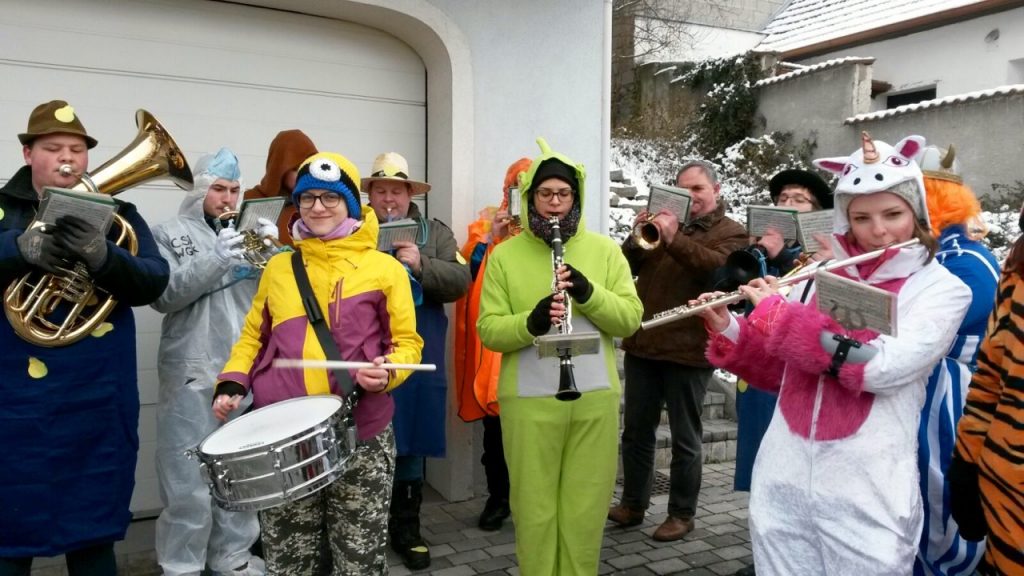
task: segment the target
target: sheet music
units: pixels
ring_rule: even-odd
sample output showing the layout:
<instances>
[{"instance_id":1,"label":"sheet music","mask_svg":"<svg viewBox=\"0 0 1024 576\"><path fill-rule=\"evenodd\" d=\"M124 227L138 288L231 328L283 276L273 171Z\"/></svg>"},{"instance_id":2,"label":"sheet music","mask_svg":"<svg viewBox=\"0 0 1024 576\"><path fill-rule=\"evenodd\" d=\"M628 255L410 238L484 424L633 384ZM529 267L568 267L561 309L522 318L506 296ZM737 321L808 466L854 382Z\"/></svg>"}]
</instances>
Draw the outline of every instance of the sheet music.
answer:
<instances>
[{"instance_id":1,"label":"sheet music","mask_svg":"<svg viewBox=\"0 0 1024 576\"><path fill-rule=\"evenodd\" d=\"M116 211L116 204L113 198L109 195L84 192L52 187L44 187L45 195L40 204L36 220L45 224L54 225L57 219L65 215L73 215L85 220L105 234L109 231Z\"/></svg>"},{"instance_id":2,"label":"sheet music","mask_svg":"<svg viewBox=\"0 0 1024 576\"><path fill-rule=\"evenodd\" d=\"M516 218L521 216L521 198L518 187L510 187L509 192L508 212L510 218Z\"/></svg>"},{"instance_id":3,"label":"sheet music","mask_svg":"<svg viewBox=\"0 0 1024 576\"><path fill-rule=\"evenodd\" d=\"M797 222L796 217L797 211L793 209L770 206L752 206L747 206L747 227L749 236L762 237L769 228L774 228L787 240L797 240Z\"/></svg>"},{"instance_id":4,"label":"sheet music","mask_svg":"<svg viewBox=\"0 0 1024 576\"><path fill-rule=\"evenodd\" d=\"M799 213L797 214L798 234L798 240L803 248L804 253L810 254L815 253L821 250L823 246L814 237L815 234L823 234L826 236L830 236L833 230L833 223L834 213L833 209Z\"/></svg>"},{"instance_id":5,"label":"sheet music","mask_svg":"<svg viewBox=\"0 0 1024 576\"><path fill-rule=\"evenodd\" d=\"M392 250L394 242L415 242L418 240L419 224L413 219L406 218L390 222L380 224L378 240L378 250L388 252Z\"/></svg>"},{"instance_id":6,"label":"sheet music","mask_svg":"<svg viewBox=\"0 0 1024 576\"><path fill-rule=\"evenodd\" d=\"M663 210L667 210L675 215L681 224L685 224L689 219L692 197L687 189L664 185L653 184L650 188L647 212L653 215Z\"/></svg>"},{"instance_id":7,"label":"sheet music","mask_svg":"<svg viewBox=\"0 0 1024 576\"><path fill-rule=\"evenodd\" d=\"M265 218L271 222L276 223L285 204L286 199L283 197L247 200L243 203L238 224L236 228L238 231L253 230L259 227L259 218Z\"/></svg>"},{"instance_id":8,"label":"sheet music","mask_svg":"<svg viewBox=\"0 0 1024 576\"><path fill-rule=\"evenodd\" d=\"M824 270L819 270L815 276L817 287L817 308L830 316L847 329L854 330L867 328L891 336L897 336L896 294L846 278Z\"/></svg>"}]
</instances>

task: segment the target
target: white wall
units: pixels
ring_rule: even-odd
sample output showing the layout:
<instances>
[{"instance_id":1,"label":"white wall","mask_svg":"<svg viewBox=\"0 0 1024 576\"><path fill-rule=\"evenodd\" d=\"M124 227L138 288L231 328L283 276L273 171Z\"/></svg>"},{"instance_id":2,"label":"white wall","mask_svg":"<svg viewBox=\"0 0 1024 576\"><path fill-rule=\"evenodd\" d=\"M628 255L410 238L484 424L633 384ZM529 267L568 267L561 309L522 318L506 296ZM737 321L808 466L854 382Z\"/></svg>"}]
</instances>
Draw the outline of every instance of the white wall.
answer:
<instances>
[{"instance_id":1,"label":"white wall","mask_svg":"<svg viewBox=\"0 0 1024 576\"><path fill-rule=\"evenodd\" d=\"M873 80L888 82L893 86L889 94L935 86L937 98L985 89L1002 85L1024 82L1024 24L1024 7L1010 10L888 40L866 44L798 61L804 65L846 56L876 57L873 67ZM885 93L872 100L872 111L885 108ZM986 42L986 36L998 29L998 39Z\"/></svg>"},{"instance_id":2,"label":"white wall","mask_svg":"<svg viewBox=\"0 0 1024 576\"><path fill-rule=\"evenodd\" d=\"M534 157L540 153L534 139L542 135L554 149L585 165L588 174L585 207L589 228L598 229L600 205L598 194L607 181L600 168L607 149L607 134L602 131L604 39L604 13L600 0L576 0L552 2L548 0L519 0L512 2L469 0L430 0L458 26L469 44L474 78L473 83L475 147L474 212L485 206L498 204L505 172L510 163L523 156ZM454 229L458 238L465 238L465 225Z\"/></svg>"},{"instance_id":3,"label":"white wall","mask_svg":"<svg viewBox=\"0 0 1024 576\"><path fill-rule=\"evenodd\" d=\"M759 44L765 35L757 32L708 26L697 24L683 24L680 28L677 40L671 45L648 56L642 56L637 59L637 65L654 61L665 62L692 62L706 59L721 58L740 54L752 49ZM640 55L650 48L642 42L637 42L636 53Z\"/></svg>"}]
</instances>

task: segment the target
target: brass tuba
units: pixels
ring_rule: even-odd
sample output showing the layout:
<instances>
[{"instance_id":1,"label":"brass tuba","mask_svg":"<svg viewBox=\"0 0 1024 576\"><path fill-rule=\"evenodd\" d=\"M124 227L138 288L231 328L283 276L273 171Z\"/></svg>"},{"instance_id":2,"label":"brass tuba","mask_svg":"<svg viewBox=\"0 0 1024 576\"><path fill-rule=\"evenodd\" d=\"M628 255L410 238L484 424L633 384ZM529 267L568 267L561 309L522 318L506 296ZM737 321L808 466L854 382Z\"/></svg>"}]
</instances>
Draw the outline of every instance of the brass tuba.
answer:
<instances>
[{"instance_id":1,"label":"brass tuba","mask_svg":"<svg viewBox=\"0 0 1024 576\"><path fill-rule=\"evenodd\" d=\"M116 300L91 280L84 264L79 261L63 275L31 271L12 283L5 292L4 309L12 328L23 339L38 346L55 347L70 345L84 338L100 326L116 305ZM139 131L131 144L90 174L79 174L80 181L71 189L105 194L113 196L131 187L153 180L165 177L182 189L189 190L193 183L191 172L184 155L164 128L149 112L139 109L135 115ZM116 243L134 255L138 252L137 234L124 218L115 213L114 225L120 229ZM65 165L59 169L65 176L72 173L71 166ZM33 222L30 227L43 226L41 222Z\"/></svg>"}]
</instances>

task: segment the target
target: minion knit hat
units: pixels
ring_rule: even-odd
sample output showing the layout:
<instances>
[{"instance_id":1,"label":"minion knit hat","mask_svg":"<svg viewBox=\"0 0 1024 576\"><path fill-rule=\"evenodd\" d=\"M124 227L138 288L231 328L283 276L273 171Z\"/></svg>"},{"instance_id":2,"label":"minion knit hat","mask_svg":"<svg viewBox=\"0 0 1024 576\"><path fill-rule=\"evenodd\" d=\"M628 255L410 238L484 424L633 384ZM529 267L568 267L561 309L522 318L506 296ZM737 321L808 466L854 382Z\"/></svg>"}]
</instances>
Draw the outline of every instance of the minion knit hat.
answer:
<instances>
[{"instance_id":1,"label":"minion knit hat","mask_svg":"<svg viewBox=\"0 0 1024 576\"><path fill-rule=\"evenodd\" d=\"M361 206L358 198L356 182L360 181L359 172L355 165L342 155L329 152L320 152L306 159L299 167L296 184L293 193L293 200L297 206L300 195L307 190L318 189L326 190L338 193L344 199L350 218L361 219Z\"/></svg>"}]
</instances>

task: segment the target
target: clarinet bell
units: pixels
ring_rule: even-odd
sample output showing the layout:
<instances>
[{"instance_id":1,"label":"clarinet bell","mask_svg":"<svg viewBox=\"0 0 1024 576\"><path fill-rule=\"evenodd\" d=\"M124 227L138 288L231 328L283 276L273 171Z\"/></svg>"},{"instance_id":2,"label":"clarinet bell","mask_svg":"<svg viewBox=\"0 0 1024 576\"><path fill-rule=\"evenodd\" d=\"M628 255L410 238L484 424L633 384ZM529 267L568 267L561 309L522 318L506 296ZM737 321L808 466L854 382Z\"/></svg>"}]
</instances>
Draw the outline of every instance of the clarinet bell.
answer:
<instances>
[{"instance_id":1,"label":"clarinet bell","mask_svg":"<svg viewBox=\"0 0 1024 576\"><path fill-rule=\"evenodd\" d=\"M573 369L571 361L562 361L560 364L560 370L559 387L555 395L558 400L565 401L572 401L578 399L581 395L576 386Z\"/></svg>"}]
</instances>

